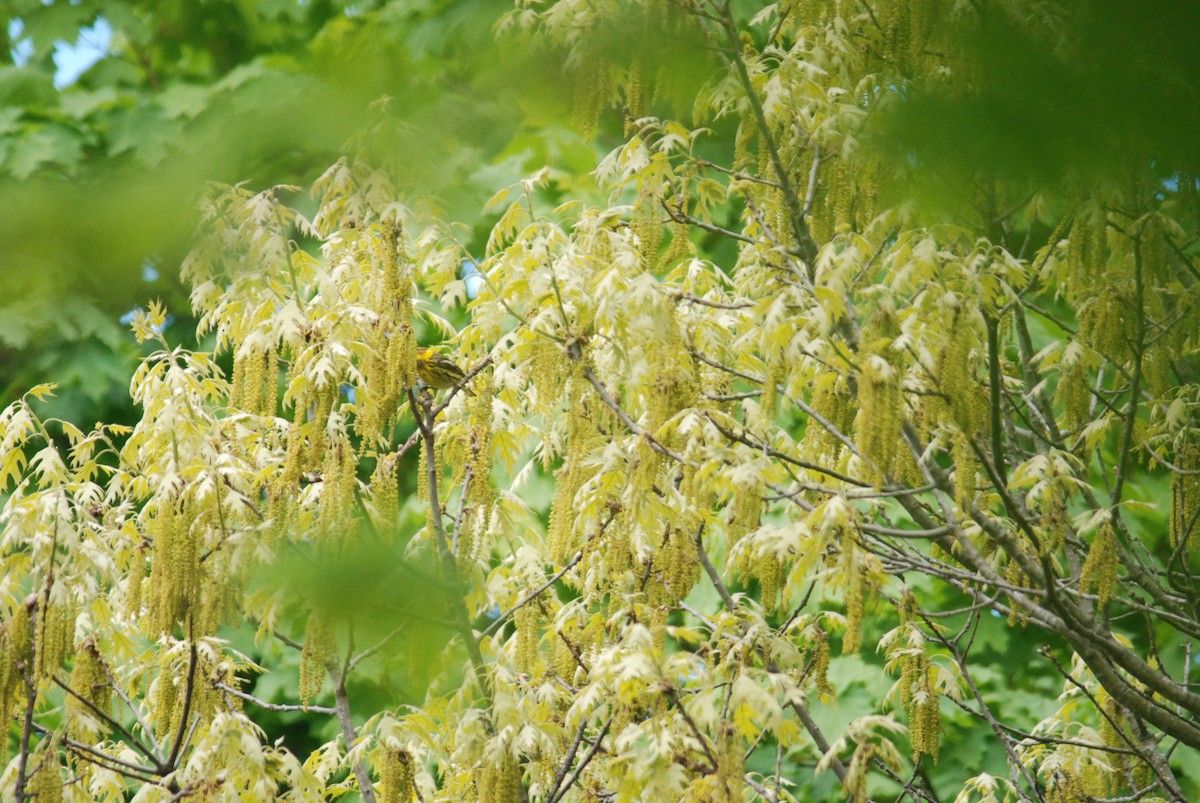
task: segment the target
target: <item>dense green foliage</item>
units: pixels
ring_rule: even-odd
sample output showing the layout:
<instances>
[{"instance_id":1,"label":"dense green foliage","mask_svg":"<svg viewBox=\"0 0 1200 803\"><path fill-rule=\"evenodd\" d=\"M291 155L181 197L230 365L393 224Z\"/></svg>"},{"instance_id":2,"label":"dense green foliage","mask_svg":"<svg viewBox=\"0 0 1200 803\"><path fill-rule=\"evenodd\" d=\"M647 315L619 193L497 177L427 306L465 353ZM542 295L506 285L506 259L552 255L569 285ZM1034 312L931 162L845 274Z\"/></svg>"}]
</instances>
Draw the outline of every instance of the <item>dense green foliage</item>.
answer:
<instances>
[{"instance_id":1,"label":"dense green foliage","mask_svg":"<svg viewBox=\"0 0 1200 803\"><path fill-rule=\"evenodd\" d=\"M132 321L142 354L131 375L132 422L80 426L43 407L52 387L39 385L1 412L0 714L10 726L2 788L16 800L317 800L352 794L368 801L761 800L1187 800L1200 796L1200 698L1189 679L1200 618L1194 547L1200 537L1200 210L1193 158L1177 130L1123 110L1101 152L1085 136L1091 98L1061 98L1073 115L1055 120L1054 96L1116 70L1092 45L1125 40L1072 3L802 0L759 6L726 2L518 3L515 8L319 3L96 3L17 4L29 31L72 29L102 12L119 31L115 53L61 95L43 85L9 118L4 165L41 225L63 207L55 170L115 193L114 175L176 190L216 178L204 195L172 199L169 227L111 253L113 270L173 242L190 308L165 330L168 307L154 301ZM1148 94L1196 110L1191 50L1169 46ZM1043 123L1053 142L1021 136L981 155L997 107ZM418 347L439 344L466 374L461 386L432 389L419 380ZM80 230L65 228L58 248L34 225L24 247L69 279ZM48 129L88 145L44 159L20 156ZM1030 52L1063 72L1046 90L1018 83ZM54 34L36 34L32 65L6 68L12 87L42 69ZM1134 63L1112 89L1121 98L1153 71ZM486 59L521 50L531 81ZM96 231L125 230L92 206L83 217ZM122 146L121 121L141 139Z\"/></svg>"},{"instance_id":2,"label":"dense green foliage","mask_svg":"<svg viewBox=\"0 0 1200 803\"><path fill-rule=\"evenodd\" d=\"M493 193L497 175L515 178L527 167L499 158L517 128L517 114L498 88L527 60L506 58L488 31L502 4L383 4L373 11L350 2L144 2L137 0L84 0L43 3L38 0L3 0L0 15L18 39L0 50L0 190L6 202L0 233L0 356L7 368L0 392L8 402L50 373L61 386L52 412L77 420L132 420L127 380L137 358L117 318L154 297L165 299L179 325L173 335L189 343L193 324L177 269L194 229L196 205L207 181L251 182L259 186L310 181L339 156L348 139L368 139L373 104L388 96L405 124L388 127L389 146L407 153L404 192L431 198L461 221L479 216L478 199ZM80 27L104 19L114 29L107 53L70 86L56 91L55 43L75 41ZM481 69L502 60L511 66L497 70ZM471 175L492 161L486 176ZM588 160L573 165L586 172Z\"/></svg>"}]
</instances>

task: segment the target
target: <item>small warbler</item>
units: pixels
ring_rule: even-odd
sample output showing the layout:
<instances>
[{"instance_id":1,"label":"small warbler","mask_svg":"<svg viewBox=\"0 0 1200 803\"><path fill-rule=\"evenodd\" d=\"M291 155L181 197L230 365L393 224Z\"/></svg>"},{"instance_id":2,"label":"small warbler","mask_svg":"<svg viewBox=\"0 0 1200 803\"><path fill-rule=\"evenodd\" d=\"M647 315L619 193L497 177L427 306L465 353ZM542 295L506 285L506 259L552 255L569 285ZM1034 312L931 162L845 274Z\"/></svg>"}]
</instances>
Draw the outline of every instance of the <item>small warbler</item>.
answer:
<instances>
[{"instance_id":1,"label":"small warbler","mask_svg":"<svg viewBox=\"0 0 1200 803\"><path fill-rule=\"evenodd\" d=\"M465 377L463 370L447 357L429 348L420 348L416 355L417 371L420 379L432 389L441 389L455 387L464 381ZM462 388L469 395L474 395L468 388Z\"/></svg>"}]
</instances>

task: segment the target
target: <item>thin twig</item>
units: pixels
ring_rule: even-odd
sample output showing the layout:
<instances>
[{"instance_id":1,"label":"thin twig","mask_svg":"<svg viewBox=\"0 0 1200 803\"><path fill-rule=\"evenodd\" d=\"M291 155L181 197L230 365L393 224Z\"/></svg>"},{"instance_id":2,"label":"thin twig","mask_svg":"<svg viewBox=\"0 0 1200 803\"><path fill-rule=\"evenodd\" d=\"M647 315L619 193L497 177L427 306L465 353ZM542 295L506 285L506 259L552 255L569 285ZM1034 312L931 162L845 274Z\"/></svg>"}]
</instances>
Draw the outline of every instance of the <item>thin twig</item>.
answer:
<instances>
[{"instance_id":1,"label":"thin twig","mask_svg":"<svg viewBox=\"0 0 1200 803\"><path fill-rule=\"evenodd\" d=\"M611 726L615 715L610 714L600 732L592 743L588 752L584 755L575 771L569 780L565 782L555 797L547 799L547 803L558 803L570 788L577 782L583 771L598 751Z\"/></svg>"},{"instance_id":2,"label":"thin twig","mask_svg":"<svg viewBox=\"0 0 1200 803\"><path fill-rule=\"evenodd\" d=\"M337 715L337 709L328 707L305 705L279 704L267 702L223 683L215 683L214 687L263 709L280 712L300 712L330 715Z\"/></svg>"},{"instance_id":3,"label":"thin twig","mask_svg":"<svg viewBox=\"0 0 1200 803\"><path fill-rule=\"evenodd\" d=\"M691 716L687 711L680 698L677 691L672 687L667 690L668 695L674 703L680 714L699 743L709 763L710 773L716 773L719 768L719 763L709 743L708 739L700 730Z\"/></svg>"},{"instance_id":4,"label":"thin twig","mask_svg":"<svg viewBox=\"0 0 1200 803\"><path fill-rule=\"evenodd\" d=\"M352 672L357 665L377 653L392 639L399 634L405 629L406 625L400 625L392 630L381 640L371 647L355 655L347 662L346 667L347 673ZM317 710L313 708L309 710Z\"/></svg>"},{"instance_id":5,"label":"thin twig","mask_svg":"<svg viewBox=\"0 0 1200 803\"><path fill-rule=\"evenodd\" d=\"M732 239L741 242L754 243L753 238L747 236L698 219L685 213L679 208L672 208L664 199L661 203L673 222L684 224Z\"/></svg>"},{"instance_id":6,"label":"thin twig","mask_svg":"<svg viewBox=\"0 0 1200 803\"><path fill-rule=\"evenodd\" d=\"M175 741L165 764L172 769L176 768L184 747L185 729L188 727L195 688L194 684L198 661L198 653L195 639L190 635L191 628L189 625L189 663L185 686L184 699L178 732Z\"/></svg>"},{"instance_id":7,"label":"thin twig","mask_svg":"<svg viewBox=\"0 0 1200 803\"><path fill-rule=\"evenodd\" d=\"M127 729L118 721L103 711L91 701L84 697L57 678L53 678L53 683L61 688L68 694L82 703L111 727L116 730L129 740L136 749L148 758L158 761L158 757L156 753L149 750L132 732Z\"/></svg>"},{"instance_id":8,"label":"thin twig","mask_svg":"<svg viewBox=\"0 0 1200 803\"><path fill-rule=\"evenodd\" d=\"M158 768L144 766L123 760L61 735L57 738L60 743L84 760L130 778L152 784L159 784L156 776ZM38 733L47 736L53 734L52 730L34 722L33 727Z\"/></svg>"},{"instance_id":9,"label":"thin twig","mask_svg":"<svg viewBox=\"0 0 1200 803\"><path fill-rule=\"evenodd\" d=\"M481 632L481 636L488 636L517 611L534 600L552 586L582 559L584 550L580 550L564 565L562 569L550 578L538 588L530 592L518 602L501 614Z\"/></svg>"},{"instance_id":10,"label":"thin twig","mask_svg":"<svg viewBox=\"0 0 1200 803\"><path fill-rule=\"evenodd\" d=\"M580 745L581 745L588 723L586 716L582 720L571 745L559 768L545 798L549 801L555 800L557 793L569 770Z\"/></svg>"},{"instance_id":11,"label":"thin twig","mask_svg":"<svg viewBox=\"0 0 1200 803\"><path fill-rule=\"evenodd\" d=\"M106 663L104 669L110 688L117 694L130 710L153 750L152 756L157 759L161 752L153 731L144 720L138 707L134 705L131 699L122 688L107 665Z\"/></svg>"}]
</instances>

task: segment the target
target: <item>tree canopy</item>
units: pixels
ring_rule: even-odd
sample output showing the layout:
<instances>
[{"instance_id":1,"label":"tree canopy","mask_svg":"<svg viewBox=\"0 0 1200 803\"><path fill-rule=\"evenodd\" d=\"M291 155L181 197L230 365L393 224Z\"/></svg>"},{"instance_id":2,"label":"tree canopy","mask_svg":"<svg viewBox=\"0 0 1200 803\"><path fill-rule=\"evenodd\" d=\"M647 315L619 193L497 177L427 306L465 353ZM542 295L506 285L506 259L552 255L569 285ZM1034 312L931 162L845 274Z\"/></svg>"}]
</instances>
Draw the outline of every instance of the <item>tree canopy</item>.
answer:
<instances>
[{"instance_id":1,"label":"tree canopy","mask_svg":"<svg viewBox=\"0 0 1200 803\"><path fill-rule=\"evenodd\" d=\"M18 287L45 308L67 294L103 311L103 294L73 280L88 242L119 241L101 260L114 277L151 255L177 260L180 292L146 302L131 322L129 420L70 419L51 408L52 374L0 412L0 712L8 726L3 793L14 800L717 801L1008 801L1189 800L1200 796L1200 695L1190 677L1200 625L1200 360L1200 206L1190 122L1198 114L1193 13L1047 1L849 0L441 3L95 3L10 3L34 45L26 64L0 68L14 110L0 117L0 164L25 208L5 260L48 267ZM50 42L101 15L114 27L114 48L72 88L48 86ZM420 379L427 346L462 368L461 382L433 389ZM54 227L80 186L105 200ZM168 223L145 228L117 216L157 205ZM1156 56L1124 59L1159 30L1171 32Z\"/></svg>"}]
</instances>

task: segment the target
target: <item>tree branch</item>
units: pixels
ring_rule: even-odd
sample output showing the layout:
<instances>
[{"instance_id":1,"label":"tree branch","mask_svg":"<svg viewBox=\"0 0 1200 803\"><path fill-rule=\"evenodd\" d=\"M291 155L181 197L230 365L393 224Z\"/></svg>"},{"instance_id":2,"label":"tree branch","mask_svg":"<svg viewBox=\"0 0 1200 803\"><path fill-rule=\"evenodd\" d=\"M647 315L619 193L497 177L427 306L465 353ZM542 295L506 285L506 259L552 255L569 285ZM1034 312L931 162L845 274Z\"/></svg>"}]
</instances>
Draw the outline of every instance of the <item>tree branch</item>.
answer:
<instances>
[{"instance_id":1,"label":"tree branch","mask_svg":"<svg viewBox=\"0 0 1200 803\"><path fill-rule=\"evenodd\" d=\"M264 709L279 712L296 712L313 713L329 715L338 715L337 709L320 706L281 704L270 703L223 683L215 683L214 687L242 700Z\"/></svg>"},{"instance_id":2,"label":"tree branch","mask_svg":"<svg viewBox=\"0 0 1200 803\"><path fill-rule=\"evenodd\" d=\"M547 803L558 803L578 780L584 770L599 750L602 742L610 729L614 716L610 714L600 732L592 743L588 751L583 757L568 781L565 782L553 797L547 797Z\"/></svg>"}]
</instances>

